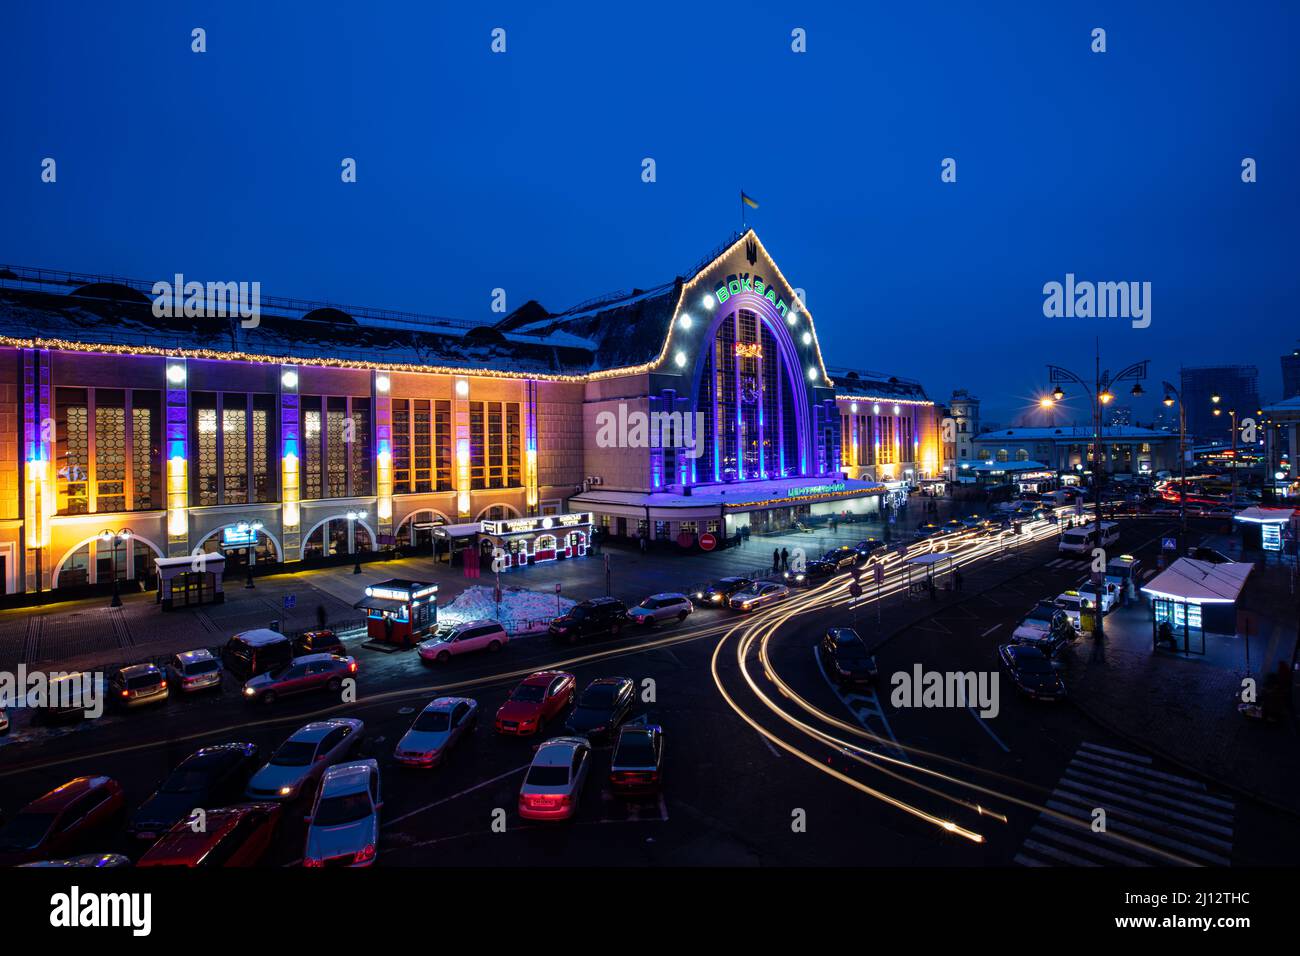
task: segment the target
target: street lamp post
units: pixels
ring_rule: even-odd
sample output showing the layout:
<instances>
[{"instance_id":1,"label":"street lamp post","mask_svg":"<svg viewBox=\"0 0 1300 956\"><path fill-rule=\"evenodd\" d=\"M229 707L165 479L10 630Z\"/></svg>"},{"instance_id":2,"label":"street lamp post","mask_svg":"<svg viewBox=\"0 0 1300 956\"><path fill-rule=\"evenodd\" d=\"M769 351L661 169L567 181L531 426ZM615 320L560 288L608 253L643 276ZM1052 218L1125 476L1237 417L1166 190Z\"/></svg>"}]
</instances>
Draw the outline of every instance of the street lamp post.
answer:
<instances>
[{"instance_id":1,"label":"street lamp post","mask_svg":"<svg viewBox=\"0 0 1300 956\"><path fill-rule=\"evenodd\" d=\"M1231 479L1231 497L1230 510L1235 513L1237 504L1237 475L1238 471L1237 450L1238 422L1238 411L1231 408L1228 412L1232 422L1231 468L1232 472ZM1222 410L1219 406L1221 398L1218 394L1211 395L1211 401L1214 406L1213 413L1216 417L1221 416Z\"/></svg>"},{"instance_id":2,"label":"street lamp post","mask_svg":"<svg viewBox=\"0 0 1300 956\"><path fill-rule=\"evenodd\" d=\"M1180 553L1187 547L1187 526L1185 502L1186 417L1185 412L1185 406L1180 391L1168 382L1161 382L1165 392L1163 403L1166 407L1171 407L1176 401L1179 409L1179 496L1181 537L1180 548Z\"/></svg>"},{"instance_id":3,"label":"street lamp post","mask_svg":"<svg viewBox=\"0 0 1300 956\"><path fill-rule=\"evenodd\" d=\"M117 573L117 550L119 541L125 541L130 537L131 533L129 529L123 529L116 532L106 529L100 532L100 541L111 542L111 561L112 595L109 607L122 607L122 602L120 592L120 586Z\"/></svg>"},{"instance_id":4,"label":"street lamp post","mask_svg":"<svg viewBox=\"0 0 1300 956\"><path fill-rule=\"evenodd\" d=\"M1133 363L1114 375L1100 368L1099 350L1095 357L1094 377L1091 383L1078 375L1060 366L1048 365L1049 379L1056 387L1050 396L1054 404L1062 401L1066 395L1060 385L1067 382L1076 384L1087 390L1093 418L1092 467L1094 487L1095 525L1094 531L1096 543L1100 547L1103 518L1101 488L1102 482L1101 451L1102 410L1115 398L1109 387L1121 381L1132 380L1134 384L1130 393L1135 397L1144 394L1140 382L1147 377L1148 359ZM1095 603L1093 640L1100 641L1104 638L1103 609L1104 570L1101 574L1093 573Z\"/></svg>"}]
</instances>

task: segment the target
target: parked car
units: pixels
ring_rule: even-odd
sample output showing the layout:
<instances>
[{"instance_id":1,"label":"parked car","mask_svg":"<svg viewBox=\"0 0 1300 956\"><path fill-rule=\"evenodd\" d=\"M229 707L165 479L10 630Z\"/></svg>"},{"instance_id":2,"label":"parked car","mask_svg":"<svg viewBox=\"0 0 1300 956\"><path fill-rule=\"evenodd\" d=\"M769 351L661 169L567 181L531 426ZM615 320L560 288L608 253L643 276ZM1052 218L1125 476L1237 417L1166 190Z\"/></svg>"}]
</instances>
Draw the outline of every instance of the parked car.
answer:
<instances>
[{"instance_id":1,"label":"parked car","mask_svg":"<svg viewBox=\"0 0 1300 956\"><path fill-rule=\"evenodd\" d=\"M8 733L10 728L10 722L6 712L2 709L0 709L0 735L4 735Z\"/></svg>"},{"instance_id":2,"label":"parked car","mask_svg":"<svg viewBox=\"0 0 1300 956\"><path fill-rule=\"evenodd\" d=\"M1023 644L1005 644L1000 646L998 652L1000 663L1018 690L1031 698L1041 700L1058 700L1065 695L1064 683L1046 655L1039 648Z\"/></svg>"},{"instance_id":3,"label":"parked car","mask_svg":"<svg viewBox=\"0 0 1300 956\"><path fill-rule=\"evenodd\" d=\"M102 682L94 673L78 672L51 676L48 682L48 697L46 706L38 709L33 716L49 724L77 721L85 717L91 701L90 694L94 694Z\"/></svg>"},{"instance_id":4,"label":"parked car","mask_svg":"<svg viewBox=\"0 0 1300 956\"><path fill-rule=\"evenodd\" d=\"M378 763L374 758L331 766L325 773L311 813L307 818L308 826L303 862L304 867L346 866L363 867L372 865L376 858L380 812L383 806Z\"/></svg>"},{"instance_id":5,"label":"parked car","mask_svg":"<svg viewBox=\"0 0 1300 956\"><path fill-rule=\"evenodd\" d=\"M749 588L739 591L732 595L729 603L732 610L749 611L779 601L789 596L790 588L786 585L770 583L757 583Z\"/></svg>"},{"instance_id":6,"label":"parked car","mask_svg":"<svg viewBox=\"0 0 1300 956\"><path fill-rule=\"evenodd\" d=\"M306 631L292 642L294 649L294 656L303 656L316 653L332 653L341 656L347 656L346 647L334 631L330 629Z\"/></svg>"},{"instance_id":7,"label":"parked car","mask_svg":"<svg viewBox=\"0 0 1300 956\"><path fill-rule=\"evenodd\" d=\"M81 847L92 838L102 836L123 814L125 806L122 788L116 780L106 776L83 776L72 779L26 805L0 831L0 865L10 865L65 856Z\"/></svg>"},{"instance_id":8,"label":"parked car","mask_svg":"<svg viewBox=\"0 0 1300 956\"><path fill-rule=\"evenodd\" d=\"M559 671L541 671L528 676L516 686L505 703L497 710L494 727L498 733L522 736L540 734L549 722L557 717L575 700L576 677L571 673Z\"/></svg>"},{"instance_id":9,"label":"parked car","mask_svg":"<svg viewBox=\"0 0 1300 956\"><path fill-rule=\"evenodd\" d=\"M611 789L616 795L629 796L658 793L662 787L663 729L657 725L635 724L624 724L620 729L612 752L609 779Z\"/></svg>"},{"instance_id":10,"label":"parked car","mask_svg":"<svg viewBox=\"0 0 1300 956\"><path fill-rule=\"evenodd\" d=\"M595 637L608 636L618 636L628 621L628 610L623 601L610 597L602 597L581 602L550 623L549 632L554 640L566 640L571 643Z\"/></svg>"},{"instance_id":11,"label":"parked car","mask_svg":"<svg viewBox=\"0 0 1300 956\"><path fill-rule=\"evenodd\" d=\"M394 753L395 760L403 765L415 767L432 767L442 763L451 749L468 737L477 725L479 706L475 699L460 697L439 697L430 702L416 717L410 728L397 744Z\"/></svg>"},{"instance_id":12,"label":"parked car","mask_svg":"<svg viewBox=\"0 0 1300 956\"><path fill-rule=\"evenodd\" d=\"M1054 657L1063 646L1073 641L1078 633L1067 613L1050 602L1039 602L1012 632L1011 643L1038 647L1049 657Z\"/></svg>"},{"instance_id":13,"label":"parked car","mask_svg":"<svg viewBox=\"0 0 1300 956\"><path fill-rule=\"evenodd\" d=\"M208 649L197 649L173 655L168 662L166 671L170 685L185 694L221 688L222 672L220 662Z\"/></svg>"},{"instance_id":14,"label":"parked car","mask_svg":"<svg viewBox=\"0 0 1300 956\"><path fill-rule=\"evenodd\" d=\"M238 680L245 681L257 675L285 666L293 657L293 645L285 635L263 628L241 632L230 639L222 650L222 661L225 668Z\"/></svg>"},{"instance_id":15,"label":"parked car","mask_svg":"<svg viewBox=\"0 0 1300 956\"><path fill-rule=\"evenodd\" d=\"M112 853L88 853L62 859L52 859L20 864L20 868L107 868L128 867L132 865L130 858L122 854Z\"/></svg>"},{"instance_id":16,"label":"parked car","mask_svg":"<svg viewBox=\"0 0 1300 956\"><path fill-rule=\"evenodd\" d=\"M585 739L574 737L558 737L547 741L539 747L527 772L519 793L518 810L521 818L537 820L557 820L568 819L576 813L591 761L590 745Z\"/></svg>"},{"instance_id":17,"label":"parked car","mask_svg":"<svg viewBox=\"0 0 1300 956\"><path fill-rule=\"evenodd\" d=\"M168 683L162 671L153 663L144 663L122 667L112 674L109 681L109 697L120 706L130 708L165 703L169 696Z\"/></svg>"},{"instance_id":18,"label":"parked car","mask_svg":"<svg viewBox=\"0 0 1300 956\"><path fill-rule=\"evenodd\" d=\"M162 866L204 868L257 866L265 856L281 818L282 808L275 803L258 802L208 810L204 828L196 831L187 819L180 820L138 859L137 866L144 867Z\"/></svg>"},{"instance_id":19,"label":"parked car","mask_svg":"<svg viewBox=\"0 0 1300 956\"><path fill-rule=\"evenodd\" d=\"M201 748L182 761L131 816L126 829L128 836L138 840L154 841L180 820L187 819L196 808L220 807L240 800L258 763L260 750L256 744L245 742L233 742Z\"/></svg>"},{"instance_id":20,"label":"parked car","mask_svg":"<svg viewBox=\"0 0 1300 956\"><path fill-rule=\"evenodd\" d=\"M841 686L864 685L876 681L878 671L875 657L868 652L864 642L853 628L843 627L828 628L818 645L820 657L828 675Z\"/></svg>"},{"instance_id":21,"label":"parked car","mask_svg":"<svg viewBox=\"0 0 1300 956\"><path fill-rule=\"evenodd\" d=\"M922 541L942 536L946 532L940 526L934 523L925 523L918 527L914 534L914 540L918 541Z\"/></svg>"},{"instance_id":22,"label":"parked car","mask_svg":"<svg viewBox=\"0 0 1300 956\"><path fill-rule=\"evenodd\" d=\"M985 519L981 516L977 514L971 514L959 519L964 529L971 530L978 530L984 525Z\"/></svg>"},{"instance_id":23,"label":"parked car","mask_svg":"<svg viewBox=\"0 0 1300 956\"><path fill-rule=\"evenodd\" d=\"M431 638L417 644L417 654L424 663L447 663L453 656L476 651L487 651L496 653L510 641L505 629L499 622L483 619L440 627Z\"/></svg>"},{"instance_id":24,"label":"parked car","mask_svg":"<svg viewBox=\"0 0 1300 956\"><path fill-rule=\"evenodd\" d=\"M628 611L629 619L634 623L646 626L651 626L668 621L682 622L695 610L691 600L684 594L676 592L662 592L650 596Z\"/></svg>"},{"instance_id":25,"label":"parked car","mask_svg":"<svg viewBox=\"0 0 1300 956\"><path fill-rule=\"evenodd\" d=\"M822 556L821 560L831 563L839 570L849 569L857 565L864 558L856 548L844 545L829 550Z\"/></svg>"},{"instance_id":26,"label":"parked car","mask_svg":"<svg viewBox=\"0 0 1300 956\"><path fill-rule=\"evenodd\" d=\"M1077 630L1082 630L1082 612L1096 607L1096 595L1091 585L1084 585L1078 590L1068 590L1058 595L1054 601L1055 606L1065 611L1073 627ZM1103 585L1102 592L1103 615L1117 599L1118 591L1117 585Z\"/></svg>"},{"instance_id":27,"label":"parked car","mask_svg":"<svg viewBox=\"0 0 1300 956\"><path fill-rule=\"evenodd\" d=\"M295 731L251 778L245 792L246 798L256 801L291 801L317 782L327 767L349 758L360 744L364 730L364 722L355 718L332 718L310 723Z\"/></svg>"},{"instance_id":28,"label":"parked car","mask_svg":"<svg viewBox=\"0 0 1300 956\"><path fill-rule=\"evenodd\" d=\"M804 587L812 587L832 577L839 572L839 567L833 562L818 559L807 563L803 571L788 570L783 573L783 579L789 586Z\"/></svg>"},{"instance_id":29,"label":"parked car","mask_svg":"<svg viewBox=\"0 0 1300 956\"><path fill-rule=\"evenodd\" d=\"M961 519L953 518L944 522L939 526L944 533L957 533L967 531L967 525Z\"/></svg>"},{"instance_id":30,"label":"parked car","mask_svg":"<svg viewBox=\"0 0 1300 956\"><path fill-rule=\"evenodd\" d=\"M697 606L708 607L720 607L727 606L732 595L751 586L755 582L747 577L732 576L719 579L716 583L694 591L691 596Z\"/></svg>"},{"instance_id":31,"label":"parked car","mask_svg":"<svg viewBox=\"0 0 1300 956\"><path fill-rule=\"evenodd\" d=\"M287 665L273 671L260 674L250 679L244 684L243 693L245 700L263 703L269 705L280 697L318 690L326 690L337 693L342 686L343 681L357 673L358 667L354 658L322 653L292 659Z\"/></svg>"},{"instance_id":32,"label":"parked car","mask_svg":"<svg viewBox=\"0 0 1300 956\"><path fill-rule=\"evenodd\" d=\"M594 679L577 698L576 703L565 724L566 730L575 735L585 737L594 743L602 742L610 738L630 715L634 700L635 685L630 678L622 677Z\"/></svg>"}]
</instances>

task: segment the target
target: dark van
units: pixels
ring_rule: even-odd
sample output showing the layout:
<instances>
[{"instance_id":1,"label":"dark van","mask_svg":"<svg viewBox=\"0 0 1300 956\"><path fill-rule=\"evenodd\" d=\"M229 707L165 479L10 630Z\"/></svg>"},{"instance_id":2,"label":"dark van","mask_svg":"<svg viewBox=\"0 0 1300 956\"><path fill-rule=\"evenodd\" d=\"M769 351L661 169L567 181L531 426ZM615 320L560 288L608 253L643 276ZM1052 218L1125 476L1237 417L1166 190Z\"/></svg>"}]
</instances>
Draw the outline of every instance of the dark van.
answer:
<instances>
[{"instance_id":1,"label":"dark van","mask_svg":"<svg viewBox=\"0 0 1300 956\"><path fill-rule=\"evenodd\" d=\"M292 642L282 634L265 628L242 632L231 638L222 650L222 661L225 668L242 682L260 674L277 669L289 663L294 656Z\"/></svg>"}]
</instances>

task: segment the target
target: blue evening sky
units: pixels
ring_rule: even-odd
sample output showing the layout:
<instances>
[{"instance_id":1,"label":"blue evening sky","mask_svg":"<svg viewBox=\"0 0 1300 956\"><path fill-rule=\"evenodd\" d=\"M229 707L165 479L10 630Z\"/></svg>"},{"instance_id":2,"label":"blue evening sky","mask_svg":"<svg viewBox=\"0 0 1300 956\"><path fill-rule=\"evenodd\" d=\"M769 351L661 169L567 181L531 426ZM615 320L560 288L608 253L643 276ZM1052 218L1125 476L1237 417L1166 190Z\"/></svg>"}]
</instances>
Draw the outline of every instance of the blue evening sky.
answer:
<instances>
[{"instance_id":1,"label":"blue evening sky","mask_svg":"<svg viewBox=\"0 0 1300 956\"><path fill-rule=\"evenodd\" d=\"M1006 423L1043 389L1047 360L1090 371L1094 335L1101 335L1104 365L1152 358L1152 393L1183 364L1258 363L1266 400L1281 389L1277 358L1297 345L1300 278L1296 257L1300 3L1173 2L657 3L39 3L11 0L0 35L0 262L130 276L262 281L263 293L423 311L490 323L491 289L505 288L511 309L531 297L556 310L605 291L655 284L687 269L738 226L741 186L762 205L748 217L792 284L806 288L827 360L920 378L934 398L964 386L984 398L987 417ZM1151 281L1153 324L1139 331L1120 319L1045 319L1041 286L1070 272L1082 279ZM340 182L341 158L358 160L358 183ZM208 53L190 53L190 30L206 28ZM58 184L40 182L42 158L57 159ZM1258 183L1241 183L1242 157L1258 160ZM1090 53L1091 28L1106 28L1108 52ZM942 158L957 159L957 183L940 182ZM507 30L507 53L490 52L492 28ZM791 52L793 28L806 29L808 53ZM657 161L657 183L641 182L642 158Z\"/></svg>"}]
</instances>

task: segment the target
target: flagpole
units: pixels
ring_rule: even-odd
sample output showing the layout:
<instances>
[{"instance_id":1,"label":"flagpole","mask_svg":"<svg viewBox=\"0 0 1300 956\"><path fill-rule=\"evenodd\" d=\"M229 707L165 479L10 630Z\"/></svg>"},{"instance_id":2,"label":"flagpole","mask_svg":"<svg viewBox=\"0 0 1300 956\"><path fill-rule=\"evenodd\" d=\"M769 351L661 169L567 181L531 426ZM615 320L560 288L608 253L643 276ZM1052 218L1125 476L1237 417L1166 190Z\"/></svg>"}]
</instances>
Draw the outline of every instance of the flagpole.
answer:
<instances>
[{"instance_id":1,"label":"flagpole","mask_svg":"<svg viewBox=\"0 0 1300 956\"><path fill-rule=\"evenodd\" d=\"M745 219L745 209L743 188L740 192L740 198L742 213L742 236L745 231L746 220Z\"/></svg>"}]
</instances>

